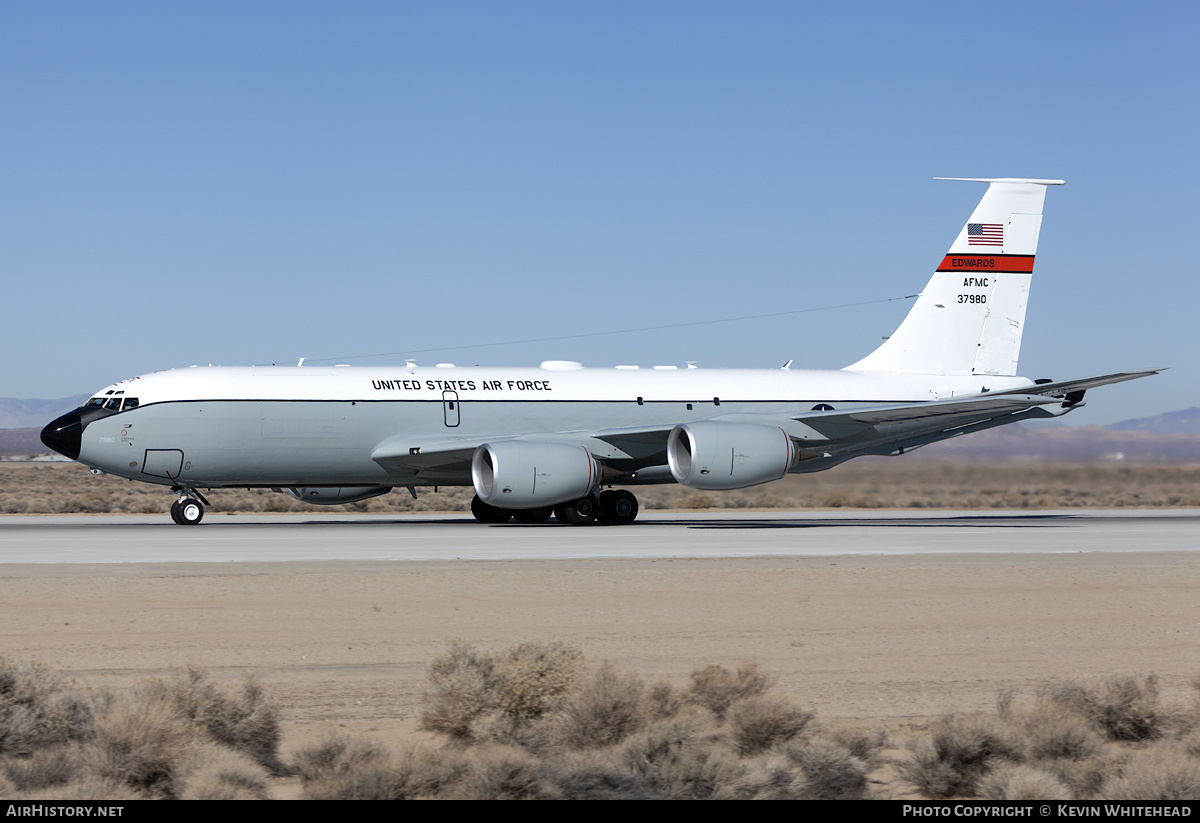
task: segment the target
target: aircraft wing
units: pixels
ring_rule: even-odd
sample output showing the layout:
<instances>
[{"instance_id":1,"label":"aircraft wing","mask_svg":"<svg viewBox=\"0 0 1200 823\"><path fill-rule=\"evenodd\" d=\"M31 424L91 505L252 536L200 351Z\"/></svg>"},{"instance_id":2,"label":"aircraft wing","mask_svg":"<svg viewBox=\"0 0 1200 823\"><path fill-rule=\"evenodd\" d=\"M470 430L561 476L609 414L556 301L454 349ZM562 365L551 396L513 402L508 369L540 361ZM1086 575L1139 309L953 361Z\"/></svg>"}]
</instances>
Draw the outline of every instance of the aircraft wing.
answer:
<instances>
[{"instance_id":1,"label":"aircraft wing","mask_svg":"<svg viewBox=\"0 0 1200 823\"><path fill-rule=\"evenodd\" d=\"M841 460L865 454L899 454L940 440L1023 420L1059 416L1082 403L1085 390L1090 388L1131 380L1158 373L1162 368L1116 373L1068 381L1045 383L1013 390L993 392L948 400L805 413L790 418L812 434L783 427L803 446ZM818 464L802 465L805 470L818 470Z\"/></svg>"},{"instance_id":2,"label":"aircraft wing","mask_svg":"<svg viewBox=\"0 0 1200 823\"><path fill-rule=\"evenodd\" d=\"M1018 394L996 393L951 400L864 406L844 410L814 411L795 415L734 413L708 418L713 422L748 423L781 428L801 447L803 461L818 457L837 458L836 462L863 454L891 453L898 448L909 449L917 447L913 440L936 435L935 440L1030 417L1052 417L1054 413L1041 410L1042 406L1063 406L1063 398L1026 393ZM591 433L589 449L597 458L631 459L642 465L661 465L666 463L666 447L673 425L601 430ZM817 463L805 463L806 470L816 470ZM925 438L919 445L935 441Z\"/></svg>"},{"instance_id":3,"label":"aircraft wing","mask_svg":"<svg viewBox=\"0 0 1200 823\"><path fill-rule=\"evenodd\" d=\"M593 432L588 436L594 441L599 441L631 458L642 459L661 456L661 463L666 463L665 452L668 438L675 425L653 426L606 429ZM603 449L594 443L588 449L598 456Z\"/></svg>"},{"instance_id":4,"label":"aircraft wing","mask_svg":"<svg viewBox=\"0 0 1200 823\"><path fill-rule=\"evenodd\" d=\"M715 421L754 423L782 428L802 449L801 471L819 470L863 454L898 454L944 439L1022 420L1055 417L1080 404L1087 389L1157 374L1162 368L1110 374L936 401L861 406L837 410L813 411L792 415L764 414L729 414L710 418ZM665 462L665 450L671 426L600 430L591 436L633 457L646 462Z\"/></svg>"},{"instance_id":5,"label":"aircraft wing","mask_svg":"<svg viewBox=\"0 0 1200 823\"><path fill-rule=\"evenodd\" d=\"M419 473L426 481L435 477L445 477L447 482L453 477L470 479L472 458L475 451L482 444L516 440L565 443L584 446L598 458L625 457L595 443L590 434L582 432L563 432L540 435L510 435L439 438L425 439L406 437L390 439L381 444L372 452L371 459L389 472L398 483L406 475L415 478ZM663 435L663 444L670 430L669 426Z\"/></svg>"},{"instance_id":6,"label":"aircraft wing","mask_svg":"<svg viewBox=\"0 0 1200 823\"><path fill-rule=\"evenodd\" d=\"M828 432L833 440L855 429L882 424L926 421L949 422L1021 411L1033 406L1046 406L1066 400L1070 406L1077 404L1086 389L1131 380L1158 373L1162 368L1130 372L1123 372L1069 381L1039 384L1012 390L991 392L958 398L925 402L892 404L835 410L807 412L790 417L820 432Z\"/></svg>"},{"instance_id":7,"label":"aircraft wing","mask_svg":"<svg viewBox=\"0 0 1200 823\"><path fill-rule=\"evenodd\" d=\"M385 441L372 452L371 459L394 475L411 475L415 477L418 473L430 473L469 474L472 455L481 441L476 438L446 438L419 443L408 439L401 441L393 440Z\"/></svg>"}]
</instances>

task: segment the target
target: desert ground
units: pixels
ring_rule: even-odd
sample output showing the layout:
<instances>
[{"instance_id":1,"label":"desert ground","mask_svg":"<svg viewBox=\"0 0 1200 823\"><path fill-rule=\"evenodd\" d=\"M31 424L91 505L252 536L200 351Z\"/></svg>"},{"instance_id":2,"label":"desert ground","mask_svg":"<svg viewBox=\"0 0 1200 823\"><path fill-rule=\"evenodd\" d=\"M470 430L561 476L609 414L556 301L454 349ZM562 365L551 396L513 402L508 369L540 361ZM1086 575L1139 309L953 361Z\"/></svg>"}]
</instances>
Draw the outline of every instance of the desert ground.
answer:
<instances>
[{"instance_id":1,"label":"desert ground","mask_svg":"<svg viewBox=\"0 0 1200 823\"><path fill-rule=\"evenodd\" d=\"M1000 691L1032 695L1044 684L1121 674L1157 674L1165 704L1195 702L1191 681L1200 669L1200 554L1159 551L1151 544L1129 553L923 555L667 560L76 564L1 565L0 656L38 661L90 686L119 691L192 665L231 689L252 673L282 713L284 757L337 731L365 735L395 747L423 733L417 732L428 663L456 638L486 649L503 649L521 640L559 640L577 645L593 667L604 662L679 685L699 666L755 661L784 693L832 727L887 731L894 742L919 733L944 712L993 711ZM1186 468L1186 483L1151 480L1131 486L1095 470L1096 485L1132 496L1161 494L1186 499L1197 494L1196 469ZM989 474L996 499L1019 505L1000 470ZM1050 496L1056 484L1044 479L1024 486ZM830 488L853 502L866 491ZM962 484L954 473L934 485ZM11 479L0 493L15 494Z\"/></svg>"},{"instance_id":2,"label":"desert ground","mask_svg":"<svg viewBox=\"0 0 1200 823\"><path fill-rule=\"evenodd\" d=\"M397 743L416 730L427 663L453 638L497 650L523 639L554 639L578 644L591 664L604 662L681 683L696 666L754 661L787 693L827 722L904 733L945 712L989 710L1004 688L1032 693L1042 683L1123 673L1158 673L1167 700L1185 700L1190 680L1200 669L1200 557L1150 552L1130 554L717 560L392 563L175 564L5 566L1 619L4 656L41 661L91 685L118 689L192 665L208 671L216 681L236 685L246 673L256 674L283 711L284 752L336 730L362 732Z\"/></svg>"}]
</instances>

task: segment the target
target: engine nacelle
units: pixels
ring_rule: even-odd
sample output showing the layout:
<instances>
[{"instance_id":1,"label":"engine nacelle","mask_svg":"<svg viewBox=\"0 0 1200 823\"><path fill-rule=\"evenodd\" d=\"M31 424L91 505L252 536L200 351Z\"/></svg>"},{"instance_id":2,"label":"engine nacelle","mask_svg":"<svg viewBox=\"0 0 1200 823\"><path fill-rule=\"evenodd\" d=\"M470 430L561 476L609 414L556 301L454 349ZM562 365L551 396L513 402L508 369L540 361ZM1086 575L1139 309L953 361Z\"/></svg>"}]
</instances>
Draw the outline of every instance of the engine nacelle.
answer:
<instances>
[{"instance_id":1,"label":"engine nacelle","mask_svg":"<svg viewBox=\"0 0 1200 823\"><path fill-rule=\"evenodd\" d=\"M291 487L286 489L287 493L296 499L306 503L321 505L335 505L356 502L385 494L391 491L393 487L381 486L344 486L342 487Z\"/></svg>"},{"instance_id":2,"label":"engine nacelle","mask_svg":"<svg viewBox=\"0 0 1200 823\"><path fill-rule=\"evenodd\" d=\"M472 475L474 488L482 501L493 506L512 509L535 508L576 500L588 494L600 479L600 466L585 447L559 443L511 440L478 446L472 457Z\"/></svg>"},{"instance_id":3,"label":"engine nacelle","mask_svg":"<svg viewBox=\"0 0 1200 823\"><path fill-rule=\"evenodd\" d=\"M751 423L703 421L676 426L669 436L667 448L668 465L677 483L693 488L705 490L729 490L753 486L782 478L799 461L799 449L781 428Z\"/></svg>"}]
</instances>

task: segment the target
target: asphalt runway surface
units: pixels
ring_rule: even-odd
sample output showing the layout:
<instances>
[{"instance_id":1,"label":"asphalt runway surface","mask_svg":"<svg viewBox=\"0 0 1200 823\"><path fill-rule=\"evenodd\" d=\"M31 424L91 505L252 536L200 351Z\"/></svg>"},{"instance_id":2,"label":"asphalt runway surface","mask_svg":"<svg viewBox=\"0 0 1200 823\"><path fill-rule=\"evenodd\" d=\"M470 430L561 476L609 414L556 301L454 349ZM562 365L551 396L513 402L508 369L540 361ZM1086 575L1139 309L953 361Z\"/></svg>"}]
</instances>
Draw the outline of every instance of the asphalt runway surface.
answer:
<instances>
[{"instance_id":1,"label":"asphalt runway surface","mask_svg":"<svg viewBox=\"0 0 1200 823\"><path fill-rule=\"evenodd\" d=\"M634 525L619 527L505 524L489 526L478 524L468 515L247 514L209 514L198 527L176 526L167 515L0 517L0 563L91 563L355 561L535 560L825 556L989 553L1014 554L1163 551L1195 552L1200 548L1200 512L1185 510L1036 511L929 511L745 512L724 510L699 513L645 512Z\"/></svg>"}]
</instances>

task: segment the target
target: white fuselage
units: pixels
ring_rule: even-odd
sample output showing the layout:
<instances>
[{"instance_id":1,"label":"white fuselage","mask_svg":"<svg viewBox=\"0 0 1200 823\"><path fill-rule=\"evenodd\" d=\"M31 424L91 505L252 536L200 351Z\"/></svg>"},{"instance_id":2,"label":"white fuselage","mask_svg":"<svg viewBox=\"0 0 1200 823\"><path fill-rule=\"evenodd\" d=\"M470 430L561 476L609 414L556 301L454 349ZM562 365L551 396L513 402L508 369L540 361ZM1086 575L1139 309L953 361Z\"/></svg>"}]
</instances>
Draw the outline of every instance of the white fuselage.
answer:
<instances>
[{"instance_id":1,"label":"white fuselage","mask_svg":"<svg viewBox=\"0 0 1200 823\"><path fill-rule=\"evenodd\" d=\"M588 438L593 452L629 472L664 465L663 455L622 452L590 439L597 431L671 426L696 421L763 414L775 419L805 413L822 403L835 409L940 400L1030 386L1026 378L772 369L628 368L586 368L554 362L539 368L424 367L196 367L150 374L117 383L98 393L120 392L139 401L136 408L90 421L82 434L79 461L123 477L161 484L192 487L346 485L471 485L471 473L462 464L411 471L385 467L372 456L451 447L458 441L470 447L490 438ZM800 441L812 441L814 433L798 421L787 432ZM670 474L649 472L643 482L670 482Z\"/></svg>"}]
</instances>

